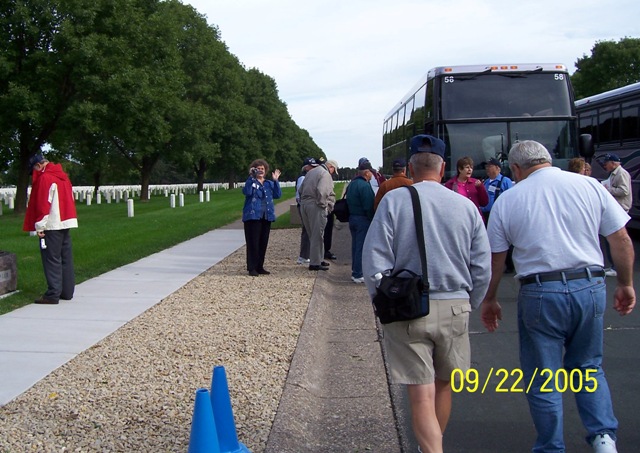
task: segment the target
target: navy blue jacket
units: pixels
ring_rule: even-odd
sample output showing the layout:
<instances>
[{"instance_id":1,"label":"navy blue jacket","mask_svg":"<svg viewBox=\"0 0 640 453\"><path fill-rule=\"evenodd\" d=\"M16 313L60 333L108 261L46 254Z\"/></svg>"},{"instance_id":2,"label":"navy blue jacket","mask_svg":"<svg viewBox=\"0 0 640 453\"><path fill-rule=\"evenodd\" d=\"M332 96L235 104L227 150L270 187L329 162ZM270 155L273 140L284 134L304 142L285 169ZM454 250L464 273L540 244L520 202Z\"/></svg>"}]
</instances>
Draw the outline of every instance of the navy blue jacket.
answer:
<instances>
[{"instance_id":1,"label":"navy blue jacket","mask_svg":"<svg viewBox=\"0 0 640 453\"><path fill-rule=\"evenodd\" d=\"M245 201L243 209L242 221L245 222L251 220L259 220L263 218L271 222L276 221L274 199L280 198L282 194L280 186L278 181L266 180L262 184L255 178L249 177L245 183L243 190L245 197Z\"/></svg>"}]
</instances>

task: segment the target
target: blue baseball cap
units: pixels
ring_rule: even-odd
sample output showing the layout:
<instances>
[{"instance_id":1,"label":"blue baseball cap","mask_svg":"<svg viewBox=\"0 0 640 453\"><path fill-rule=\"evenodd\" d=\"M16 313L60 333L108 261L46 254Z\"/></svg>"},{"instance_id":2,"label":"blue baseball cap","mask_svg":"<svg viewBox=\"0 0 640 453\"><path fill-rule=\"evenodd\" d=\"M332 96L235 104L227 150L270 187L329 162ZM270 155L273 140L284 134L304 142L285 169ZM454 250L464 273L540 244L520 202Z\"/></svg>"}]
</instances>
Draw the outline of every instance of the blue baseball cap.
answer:
<instances>
[{"instance_id":1,"label":"blue baseball cap","mask_svg":"<svg viewBox=\"0 0 640 453\"><path fill-rule=\"evenodd\" d=\"M402 169L406 167L407 166L406 161L405 159L401 158L397 158L393 160L392 164L392 168L395 169Z\"/></svg>"},{"instance_id":2,"label":"blue baseball cap","mask_svg":"<svg viewBox=\"0 0 640 453\"><path fill-rule=\"evenodd\" d=\"M38 153L34 155L29 159L29 171L31 171L32 172L36 164L43 162L45 160L44 156L40 153Z\"/></svg>"},{"instance_id":3,"label":"blue baseball cap","mask_svg":"<svg viewBox=\"0 0 640 453\"><path fill-rule=\"evenodd\" d=\"M611 161L616 162L620 162L620 159L618 155L613 153L607 153L602 156L601 157L602 161L605 162Z\"/></svg>"},{"instance_id":4,"label":"blue baseball cap","mask_svg":"<svg viewBox=\"0 0 640 453\"><path fill-rule=\"evenodd\" d=\"M410 144L410 155L423 152L429 152L438 155L444 159L445 155L445 144L442 140L430 135L422 134L412 137Z\"/></svg>"}]
</instances>

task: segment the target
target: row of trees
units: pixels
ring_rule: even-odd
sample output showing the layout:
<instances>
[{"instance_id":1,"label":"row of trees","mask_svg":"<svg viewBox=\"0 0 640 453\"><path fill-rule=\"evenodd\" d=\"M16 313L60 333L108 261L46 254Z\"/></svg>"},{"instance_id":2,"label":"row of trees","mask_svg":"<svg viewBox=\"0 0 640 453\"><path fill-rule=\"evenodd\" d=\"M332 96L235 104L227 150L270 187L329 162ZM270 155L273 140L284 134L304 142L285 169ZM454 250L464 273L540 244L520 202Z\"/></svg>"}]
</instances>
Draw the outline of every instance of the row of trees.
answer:
<instances>
[{"instance_id":1,"label":"row of trees","mask_svg":"<svg viewBox=\"0 0 640 453\"><path fill-rule=\"evenodd\" d=\"M24 212L29 181L28 162L30 156L48 147L47 156L65 162L76 183L85 178L95 185L133 181L132 170L142 186L141 199L145 200L154 170L186 174L202 185L206 177L217 180L234 181L245 176L249 162L258 156L277 163L287 177L295 178L305 156L325 156L306 131L299 128L291 118L285 103L280 100L275 80L256 69L246 69L221 41L218 30L192 7L177 0L6 0L0 6L0 169L0 183L17 185L16 212Z\"/></svg>"}]
</instances>

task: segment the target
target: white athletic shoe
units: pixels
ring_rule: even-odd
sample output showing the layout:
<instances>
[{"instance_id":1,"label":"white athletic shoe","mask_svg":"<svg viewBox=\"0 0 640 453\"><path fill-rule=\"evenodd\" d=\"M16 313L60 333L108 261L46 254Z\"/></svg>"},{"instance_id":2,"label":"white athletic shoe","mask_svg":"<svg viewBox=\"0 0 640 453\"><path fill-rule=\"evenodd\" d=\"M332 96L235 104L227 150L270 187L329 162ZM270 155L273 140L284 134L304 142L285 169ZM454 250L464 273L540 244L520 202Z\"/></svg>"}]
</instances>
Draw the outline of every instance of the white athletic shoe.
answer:
<instances>
[{"instance_id":1,"label":"white athletic shoe","mask_svg":"<svg viewBox=\"0 0 640 453\"><path fill-rule=\"evenodd\" d=\"M364 283L365 281L363 277L357 278L352 276L351 278L354 283Z\"/></svg>"},{"instance_id":2,"label":"white athletic shoe","mask_svg":"<svg viewBox=\"0 0 640 453\"><path fill-rule=\"evenodd\" d=\"M597 435L595 439L591 443L594 453L617 453L616 443L607 433Z\"/></svg>"},{"instance_id":3,"label":"white athletic shoe","mask_svg":"<svg viewBox=\"0 0 640 453\"><path fill-rule=\"evenodd\" d=\"M300 256L297 260L297 264L302 265L302 264L306 264L306 265L310 264L310 259L305 259L301 257Z\"/></svg>"}]
</instances>

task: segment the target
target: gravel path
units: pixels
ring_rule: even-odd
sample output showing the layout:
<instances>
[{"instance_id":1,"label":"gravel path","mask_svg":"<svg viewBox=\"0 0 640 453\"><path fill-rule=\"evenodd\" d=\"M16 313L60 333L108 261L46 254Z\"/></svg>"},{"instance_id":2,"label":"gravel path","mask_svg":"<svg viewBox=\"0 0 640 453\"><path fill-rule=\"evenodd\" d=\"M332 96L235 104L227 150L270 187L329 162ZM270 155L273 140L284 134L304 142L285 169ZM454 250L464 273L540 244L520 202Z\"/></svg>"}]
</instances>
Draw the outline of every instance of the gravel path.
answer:
<instances>
[{"instance_id":1,"label":"gravel path","mask_svg":"<svg viewBox=\"0 0 640 453\"><path fill-rule=\"evenodd\" d=\"M185 452L188 447L195 391L201 387L210 387L213 366L225 366L239 439L254 453L264 450L313 288L316 274L295 264L299 243L299 230L272 230L265 267L273 274L254 278L246 276L244 247L196 278L149 310L55 371L10 403L0 408L0 452Z\"/></svg>"}]
</instances>

